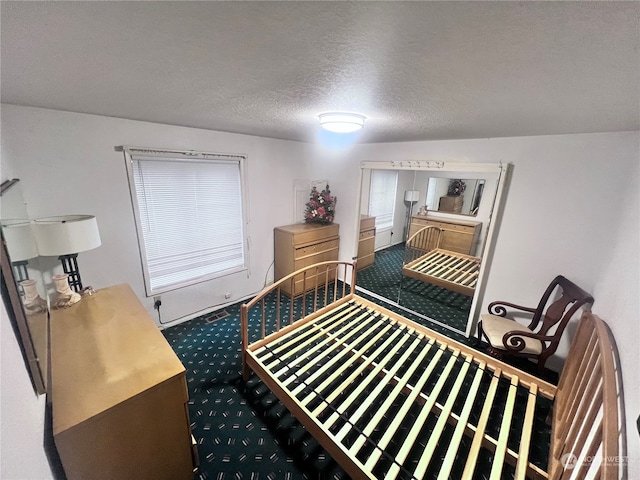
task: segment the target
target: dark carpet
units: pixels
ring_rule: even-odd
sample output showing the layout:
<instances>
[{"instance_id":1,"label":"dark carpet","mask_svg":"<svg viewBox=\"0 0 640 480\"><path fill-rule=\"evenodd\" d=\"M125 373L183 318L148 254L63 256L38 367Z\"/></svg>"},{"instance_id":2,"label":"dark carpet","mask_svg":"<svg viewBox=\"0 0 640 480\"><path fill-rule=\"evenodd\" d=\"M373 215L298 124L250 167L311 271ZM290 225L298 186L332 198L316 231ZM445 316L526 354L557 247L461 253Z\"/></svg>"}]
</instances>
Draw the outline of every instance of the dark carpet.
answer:
<instances>
[{"instance_id":1,"label":"dark carpet","mask_svg":"<svg viewBox=\"0 0 640 480\"><path fill-rule=\"evenodd\" d=\"M402 275L402 269L405 246L401 243L376 252L375 262L370 266L357 272L357 286L395 302L404 307L422 314L431 319L436 320L461 332L465 332L471 305L472 298L446 289L410 278Z\"/></svg>"}]
</instances>

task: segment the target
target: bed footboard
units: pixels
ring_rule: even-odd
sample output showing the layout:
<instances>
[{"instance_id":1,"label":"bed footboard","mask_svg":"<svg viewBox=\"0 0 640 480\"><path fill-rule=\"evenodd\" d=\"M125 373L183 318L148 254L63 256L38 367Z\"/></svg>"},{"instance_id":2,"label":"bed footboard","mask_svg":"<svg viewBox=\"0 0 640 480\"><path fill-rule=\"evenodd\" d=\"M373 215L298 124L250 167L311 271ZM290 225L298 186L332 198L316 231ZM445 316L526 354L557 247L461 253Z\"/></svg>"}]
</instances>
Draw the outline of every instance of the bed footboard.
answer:
<instances>
[{"instance_id":1,"label":"bed footboard","mask_svg":"<svg viewBox=\"0 0 640 480\"><path fill-rule=\"evenodd\" d=\"M618 426L624 414L621 396L622 390L615 342L606 323L589 311L583 313L558 385L553 417L553 426L549 464L549 478L555 480L569 478L597 478L611 480L627 477L619 474L626 469L624 453L619 447L624 444L624 426Z\"/></svg>"}]
</instances>

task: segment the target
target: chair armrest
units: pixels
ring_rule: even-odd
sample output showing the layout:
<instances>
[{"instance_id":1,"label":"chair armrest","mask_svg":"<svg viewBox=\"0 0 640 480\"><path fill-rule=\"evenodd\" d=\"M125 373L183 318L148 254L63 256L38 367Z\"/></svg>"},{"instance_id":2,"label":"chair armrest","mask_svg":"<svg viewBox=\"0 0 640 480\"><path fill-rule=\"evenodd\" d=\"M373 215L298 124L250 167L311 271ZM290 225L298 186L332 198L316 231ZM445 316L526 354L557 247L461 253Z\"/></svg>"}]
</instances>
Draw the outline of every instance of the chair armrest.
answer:
<instances>
[{"instance_id":1,"label":"chair armrest","mask_svg":"<svg viewBox=\"0 0 640 480\"><path fill-rule=\"evenodd\" d=\"M557 339L556 337L537 334L533 332L521 331L516 330L505 333L502 339L503 344L506 350L512 352L521 352L525 347L525 342L522 337L532 338L538 340L543 344L542 348L544 352L547 348L546 342L552 342Z\"/></svg>"},{"instance_id":2,"label":"chair armrest","mask_svg":"<svg viewBox=\"0 0 640 480\"><path fill-rule=\"evenodd\" d=\"M488 309L489 313L498 316L505 317L507 312L507 307L517 309L525 312L532 313L536 313L536 308L525 307L515 304L509 302L501 301L496 301L489 304Z\"/></svg>"}]
</instances>

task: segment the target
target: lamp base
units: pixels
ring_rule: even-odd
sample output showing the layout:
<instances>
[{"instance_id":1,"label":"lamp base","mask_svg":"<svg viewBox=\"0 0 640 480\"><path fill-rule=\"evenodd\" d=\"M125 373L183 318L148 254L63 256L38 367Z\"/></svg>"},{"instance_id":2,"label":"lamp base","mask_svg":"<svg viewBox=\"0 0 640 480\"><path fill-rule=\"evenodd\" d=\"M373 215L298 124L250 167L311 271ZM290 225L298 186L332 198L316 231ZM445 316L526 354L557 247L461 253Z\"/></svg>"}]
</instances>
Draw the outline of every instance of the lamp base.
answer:
<instances>
[{"instance_id":1,"label":"lamp base","mask_svg":"<svg viewBox=\"0 0 640 480\"><path fill-rule=\"evenodd\" d=\"M21 281L29 280L28 269L27 271L28 261L26 260L12 262L14 269L14 274L18 283L23 282Z\"/></svg>"},{"instance_id":2,"label":"lamp base","mask_svg":"<svg viewBox=\"0 0 640 480\"><path fill-rule=\"evenodd\" d=\"M47 301L41 298L37 290L36 280L30 279L19 282L24 292L23 304L26 315L41 313L47 311Z\"/></svg>"},{"instance_id":3,"label":"lamp base","mask_svg":"<svg viewBox=\"0 0 640 480\"><path fill-rule=\"evenodd\" d=\"M58 274L53 276L53 278L56 288L56 296L53 302L53 306L56 308L63 308L75 304L81 300L81 295L78 293L71 290L68 279L69 279L69 274Z\"/></svg>"},{"instance_id":4,"label":"lamp base","mask_svg":"<svg viewBox=\"0 0 640 480\"><path fill-rule=\"evenodd\" d=\"M74 254L63 255L58 257L62 264L64 273L68 275L68 283L71 288L76 292L82 292L83 287L77 263L77 259L78 253Z\"/></svg>"}]
</instances>

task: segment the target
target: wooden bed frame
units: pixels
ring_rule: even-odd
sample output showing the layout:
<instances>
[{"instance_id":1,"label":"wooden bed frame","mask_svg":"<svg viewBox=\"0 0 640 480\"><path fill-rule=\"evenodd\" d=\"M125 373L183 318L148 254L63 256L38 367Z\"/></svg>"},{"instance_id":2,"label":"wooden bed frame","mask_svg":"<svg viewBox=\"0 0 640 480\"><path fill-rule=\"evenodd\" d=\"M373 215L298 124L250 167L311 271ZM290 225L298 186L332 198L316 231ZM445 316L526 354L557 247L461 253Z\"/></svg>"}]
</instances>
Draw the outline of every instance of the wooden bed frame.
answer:
<instances>
[{"instance_id":1,"label":"wooden bed frame","mask_svg":"<svg viewBox=\"0 0 640 480\"><path fill-rule=\"evenodd\" d=\"M478 279L481 258L439 248L442 232L440 228L433 226L425 226L419 230L406 241L405 252L402 274L422 282L432 284L468 296L473 297Z\"/></svg>"},{"instance_id":2,"label":"wooden bed frame","mask_svg":"<svg viewBox=\"0 0 640 480\"><path fill-rule=\"evenodd\" d=\"M420 281L438 286L473 298L480 268L480 258L442 249L436 249L403 266L402 271L403 275Z\"/></svg>"},{"instance_id":3,"label":"wooden bed frame","mask_svg":"<svg viewBox=\"0 0 640 480\"><path fill-rule=\"evenodd\" d=\"M619 460L619 409L614 345L605 322L588 312L583 314L557 387L429 329L354 294L350 286L355 284L355 265L344 262L323 262L286 276L241 307L241 327L243 358L243 378L248 379L252 369L351 478L472 478L477 465L490 465L490 478L496 480L506 478L565 479L576 473L582 479L590 468L600 480L618 478ZM553 410L547 466L531 462L532 432ZM280 295L283 284L302 274L305 279L325 278L323 285L315 285L306 295L294 299ZM318 273L336 270L334 281Z\"/></svg>"}]
</instances>

